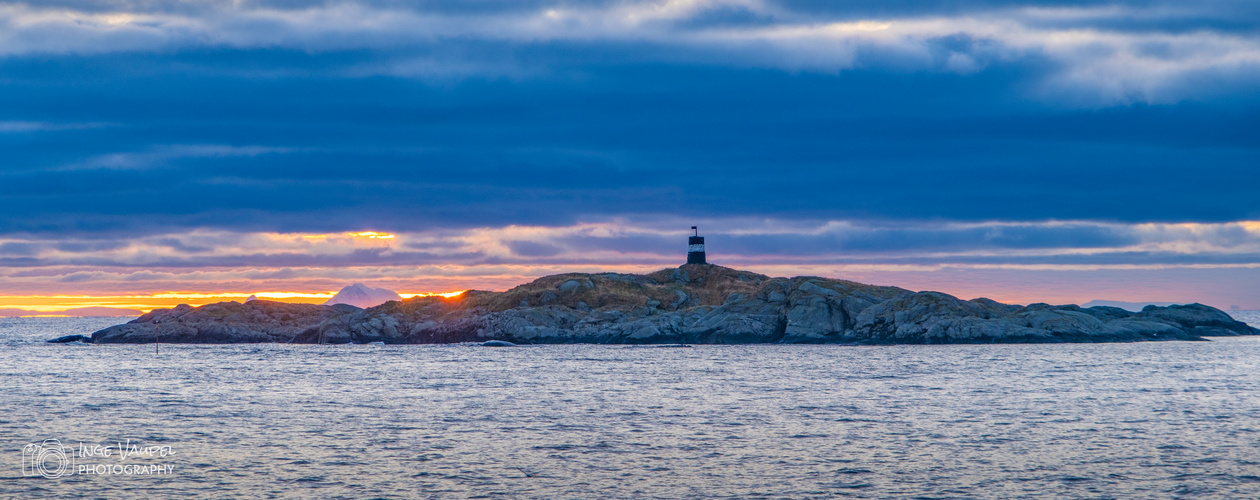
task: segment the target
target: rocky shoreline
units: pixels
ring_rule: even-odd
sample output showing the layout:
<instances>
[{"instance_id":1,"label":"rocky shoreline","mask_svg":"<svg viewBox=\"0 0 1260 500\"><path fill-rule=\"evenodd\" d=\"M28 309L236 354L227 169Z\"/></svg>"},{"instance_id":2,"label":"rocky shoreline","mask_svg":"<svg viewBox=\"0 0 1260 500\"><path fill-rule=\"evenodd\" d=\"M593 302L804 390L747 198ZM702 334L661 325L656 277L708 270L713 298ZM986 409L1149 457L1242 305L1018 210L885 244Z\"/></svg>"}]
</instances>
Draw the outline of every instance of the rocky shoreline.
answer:
<instances>
[{"instance_id":1,"label":"rocky shoreline","mask_svg":"<svg viewBox=\"0 0 1260 500\"><path fill-rule=\"evenodd\" d=\"M708 264L690 264L643 275L609 273L552 275L504 292L470 291L455 297L417 297L365 309L347 305L292 304L258 300L156 310L130 322L93 333L92 343L254 343L258 342L411 344L502 341L520 344L562 343L657 344L821 343L868 344L1031 343L1203 340L1208 336L1260 335L1259 331L1212 307L1197 304L1150 307L1135 313L1120 308L1038 304L1016 306L985 299L962 300L940 292L923 292L816 277L777 278Z\"/></svg>"}]
</instances>

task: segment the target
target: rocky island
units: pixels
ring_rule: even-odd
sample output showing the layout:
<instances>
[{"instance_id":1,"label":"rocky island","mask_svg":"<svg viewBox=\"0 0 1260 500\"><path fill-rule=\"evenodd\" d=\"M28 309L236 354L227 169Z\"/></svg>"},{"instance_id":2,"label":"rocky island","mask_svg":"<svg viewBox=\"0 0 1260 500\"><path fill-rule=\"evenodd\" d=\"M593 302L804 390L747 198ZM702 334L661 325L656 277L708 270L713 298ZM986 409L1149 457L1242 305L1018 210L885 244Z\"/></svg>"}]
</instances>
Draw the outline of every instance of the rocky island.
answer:
<instances>
[{"instance_id":1,"label":"rocky island","mask_svg":"<svg viewBox=\"0 0 1260 500\"><path fill-rule=\"evenodd\" d=\"M237 343L260 342L324 343L441 343L503 341L514 343L693 344L773 343L908 344L1112 342L1202 339L1213 336L1260 335L1260 331L1202 304L1149 306L1137 313L1118 308L1038 304L1019 306L983 299L964 300L939 292L924 292L817 277L777 278L699 262L648 274L576 273L544 277L503 292L469 291L454 297L414 297L364 309L349 305L294 304L257 300L155 310L129 323L94 332L92 343Z\"/></svg>"}]
</instances>

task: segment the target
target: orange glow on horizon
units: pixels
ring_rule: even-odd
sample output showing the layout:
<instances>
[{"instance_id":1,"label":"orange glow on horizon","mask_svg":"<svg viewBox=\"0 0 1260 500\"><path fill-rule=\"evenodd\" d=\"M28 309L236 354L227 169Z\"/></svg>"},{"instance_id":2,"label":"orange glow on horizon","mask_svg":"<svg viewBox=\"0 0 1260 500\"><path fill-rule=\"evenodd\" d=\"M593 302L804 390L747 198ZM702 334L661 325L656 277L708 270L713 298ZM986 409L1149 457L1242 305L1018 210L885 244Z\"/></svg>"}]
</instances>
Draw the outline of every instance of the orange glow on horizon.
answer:
<instances>
[{"instance_id":1,"label":"orange glow on horizon","mask_svg":"<svg viewBox=\"0 0 1260 500\"><path fill-rule=\"evenodd\" d=\"M452 298L461 295L468 290L461 290L461 291L434 293L399 294L402 298L406 299L420 297L429 297L438 296L446 298Z\"/></svg>"},{"instance_id":2,"label":"orange glow on horizon","mask_svg":"<svg viewBox=\"0 0 1260 500\"><path fill-rule=\"evenodd\" d=\"M267 292L229 292L215 293L193 292L167 292L145 295L42 295L0 296L0 309L18 309L35 312L22 317L49 317L66 316L58 313L66 310L95 307L138 310L146 313L156 309L170 308L180 304L199 306L218 302L233 301L242 302L251 295L260 299L291 303L305 303L320 304L332 298L337 292L288 292L271 291ZM405 298L438 296L448 298L462 295L466 290L448 292L433 292L399 293L400 297Z\"/></svg>"}]
</instances>

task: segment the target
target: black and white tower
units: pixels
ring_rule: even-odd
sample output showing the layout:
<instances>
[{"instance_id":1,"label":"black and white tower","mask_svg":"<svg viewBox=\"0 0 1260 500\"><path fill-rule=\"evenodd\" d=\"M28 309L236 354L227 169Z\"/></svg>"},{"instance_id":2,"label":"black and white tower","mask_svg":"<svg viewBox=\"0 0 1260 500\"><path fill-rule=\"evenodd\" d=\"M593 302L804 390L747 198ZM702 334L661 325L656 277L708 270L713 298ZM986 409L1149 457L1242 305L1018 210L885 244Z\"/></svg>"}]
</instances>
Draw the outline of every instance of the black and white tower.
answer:
<instances>
[{"instance_id":1,"label":"black and white tower","mask_svg":"<svg viewBox=\"0 0 1260 500\"><path fill-rule=\"evenodd\" d=\"M704 237L698 235L698 230L695 225L690 228L695 232L693 236L689 237L689 245L687 257L687 264L707 264L704 243Z\"/></svg>"}]
</instances>

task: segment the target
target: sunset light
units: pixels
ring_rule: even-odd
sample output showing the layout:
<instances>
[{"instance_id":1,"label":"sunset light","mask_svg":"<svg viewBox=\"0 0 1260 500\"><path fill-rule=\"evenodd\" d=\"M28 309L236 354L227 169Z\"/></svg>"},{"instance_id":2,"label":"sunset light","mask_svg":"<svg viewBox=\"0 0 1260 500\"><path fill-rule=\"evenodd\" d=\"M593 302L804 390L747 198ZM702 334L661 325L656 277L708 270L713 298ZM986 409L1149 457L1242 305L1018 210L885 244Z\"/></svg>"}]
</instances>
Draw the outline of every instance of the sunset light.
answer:
<instances>
[{"instance_id":1,"label":"sunset light","mask_svg":"<svg viewBox=\"0 0 1260 500\"><path fill-rule=\"evenodd\" d=\"M372 239L394 239L395 235L386 233L382 233L370 231L364 231L366 232L348 233L351 235L357 237Z\"/></svg>"},{"instance_id":2,"label":"sunset light","mask_svg":"<svg viewBox=\"0 0 1260 500\"><path fill-rule=\"evenodd\" d=\"M321 304L334 296L337 292L289 292L268 291L264 292L230 292L216 293L194 292L168 292L140 295L0 295L0 316L4 316L5 310L19 310L37 313L58 313L67 310L85 308L108 308L146 312L156 309L173 307L181 303L196 306L220 302L242 302L252 295L259 299L291 303ZM452 298L463 294L466 290L446 292L424 292L398 293L402 298L425 297L436 297ZM64 316L61 314L8 314L23 316Z\"/></svg>"},{"instance_id":3,"label":"sunset light","mask_svg":"<svg viewBox=\"0 0 1260 500\"><path fill-rule=\"evenodd\" d=\"M0 360L5 379L0 414L0 499L11 498L786 498L1260 498L1260 195L1260 0L849 0L617 0L439 1L353 0L0 0Z\"/></svg>"},{"instance_id":4,"label":"sunset light","mask_svg":"<svg viewBox=\"0 0 1260 500\"><path fill-rule=\"evenodd\" d=\"M459 291L438 293L431 293L409 294L400 293L398 294L404 298L427 297L438 296L446 298L450 298L458 296L463 294L467 290L463 290Z\"/></svg>"}]
</instances>

